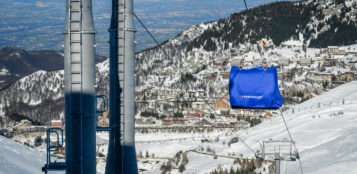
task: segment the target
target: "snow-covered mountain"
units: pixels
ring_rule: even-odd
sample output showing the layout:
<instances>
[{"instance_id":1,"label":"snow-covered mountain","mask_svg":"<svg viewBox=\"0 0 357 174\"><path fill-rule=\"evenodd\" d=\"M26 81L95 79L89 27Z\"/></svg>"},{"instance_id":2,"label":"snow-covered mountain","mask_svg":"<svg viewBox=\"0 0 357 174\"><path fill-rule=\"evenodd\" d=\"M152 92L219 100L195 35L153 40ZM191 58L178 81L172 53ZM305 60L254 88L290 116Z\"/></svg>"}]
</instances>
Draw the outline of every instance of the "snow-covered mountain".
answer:
<instances>
[{"instance_id":1,"label":"snow-covered mountain","mask_svg":"<svg viewBox=\"0 0 357 174\"><path fill-rule=\"evenodd\" d=\"M314 98L293 107L283 113L285 119L299 153L304 174L352 174L357 172L357 141L356 137L357 121L356 117L357 111L357 82L355 81L340 86ZM232 163L235 158L244 158L255 159L255 152L262 151L260 142L270 140L283 142L265 144L266 149L265 153L273 153L273 154L265 156L265 160L274 160L274 153L276 152L285 153L289 153L290 143L286 143L290 140L290 138L282 118L280 115L246 130L241 130L233 132L228 129L202 133L193 131L181 133L167 131L148 133L136 133L136 140L139 141L136 145L137 152L148 152L153 154L159 158L173 158L178 151L188 152L188 162L183 173L207 173L215 170L222 170L239 167L237 163ZM280 155L285 159L281 161L281 173L297 174L301 174L299 160L291 161L289 155ZM139 167L148 170L147 173L158 173L163 169L158 166L139 163ZM237 136L241 137L239 141L228 146L227 144L232 138ZM256 170L257 173L269 173L266 167L264 170ZM173 169L171 173L180 173ZM249 147L249 148L241 141L242 139ZM219 158L212 158L215 154ZM176 136L181 138L175 140ZM147 140L142 142L139 140ZM294 153L294 146L292 152Z\"/></svg>"},{"instance_id":2,"label":"snow-covered mountain","mask_svg":"<svg viewBox=\"0 0 357 174\"><path fill-rule=\"evenodd\" d=\"M287 41L294 40L296 44L302 46L304 45L317 48L325 48L330 45L354 44L357 39L355 32L357 28L356 18L357 2L352 0L344 1L335 1L331 0L323 1L314 1L313 0L300 2L278 2L265 5L238 13L234 13L230 17L194 26L182 32L174 39L162 43L162 46L171 58L170 60L158 47L150 48L139 53L136 60L137 64L137 69L138 87L150 79L150 75L163 76L161 79L168 81L173 79L172 75L181 75L175 66L178 66L184 72L196 73L203 69L209 69L208 65L218 58L223 58L232 57L250 51L243 48L249 48L248 44L255 44L259 39L266 38L273 42L276 47ZM258 54L255 58L259 58Z\"/></svg>"},{"instance_id":3,"label":"snow-covered mountain","mask_svg":"<svg viewBox=\"0 0 357 174\"><path fill-rule=\"evenodd\" d=\"M283 113L294 140L299 151L303 168L305 173L318 174L334 174L338 173L351 174L357 172L357 150L357 142L355 130L357 129L357 120L355 117L357 113L357 82L352 82L338 87L322 95L302 103ZM285 138L290 139L282 119L280 116L274 118L270 121L268 121L240 133L241 138L252 148L257 150L261 149L258 141L272 139L277 140L281 140ZM297 161L291 161L281 163L282 171L288 171L288 173L300 173L299 164ZM252 156L252 152L242 143L238 143L231 146L233 151L239 151L245 155ZM275 150L278 151L278 145Z\"/></svg>"},{"instance_id":4,"label":"snow-covered mountain","mask_svg":"<svg viewBox=\"0 0 357 174\"><path fill-rule=\"evenodd\" d=\"M50 72L44 71L38 71L17 81L10 86L1 91L0 97L2 102L0 106L1 110L7 114L5 115L15 121L19 121L23 119L27 118L36 123L46 123L47 120L59 118L59 116L63 115L63 107L64 103L63 96L63 70L59 71L54 71Z\"/></svg>"},{"instance_id":5,"label":"snow-covered mountain","mask_svg":"<svg viewBox=\"0 0 357 174\"><path fill-rule=\"evenodd\" d=\"M52 119L64 119L64 83L63 78L64 72L62 69L57 71L38 71L17 81L8 87L0 91L0 118L7 122L15 121L19 121L22 119L28 119L37 124L45 124ZM108 60L107 60L96 65L96 76L98 77L96 80L96 90L98 94L107 94L108 86Z\"/></svg>"},{"instance_id":6,"label":"snow-covered mountain","mask_svg":"<svg viewBox=\"0 0 357 174\"><path fill-rule=\"evenodd\" d=\"M356 167L357 154L356 147L357 142L355 130L357 129L357 120L355 117L357 113L357 82L352 82L342 85L323 94L293 107L289 110L283 113L290 131L299 151L304 173L311 174L332 174L341 173L352 174L357 172ZM290 139L281 116L279 116L258 125L258 126L237 132L232 132L225 130L220 130L202 133L193 131L193 132L178 133L168 131L149 133L136 133L136 140L137 142L136 147L138 154L143 153L149 153L158 158L144 158L139 161L139 168L147 170L145 173L161 173L160 165L166 163L164 159L171 159L179 151L186 152L188 161L183 172L184 173L207 173L216 169L230 169L233 165L235 169L241 167L239 163L233 163L234 159L239 158L254 158L254 153L249 149L240 140L229 147L227 144L232 137L239 136L254 151L262 149L259 142L266 140L288 140ZM0 173L40 173L41 166L44 164L44 155L38 151L12 141L4 137L0 136L0 162L1 164ZM281 172L293 173L300 174L299 161L281 161ZM281 151L288 149L284 143L279 143L275 145L275 151ZM100 134L104 139L99 138L106 146L108 134ZM104 166L102 160L98 167L99 172L103 170ZM215 151L213 153L199 150L208 148ZM264 173L268 173L267 169L260 168L258 172ZM177 169L173 169L172 173L178 173ZM274 152L274 148L270 148L270 152Z\"/></svg>"},{"instance_id":7,"label":"snow-covered mountain","mask_svg":"<svg viewBox=\"0 0 357 174\"><path fill-rule=\"evenodd\" d=\"M158 47L146 49L136 54L136 91L140 91L149 100L155 100L160 95L157 91L164 90L175 91L173 95L167 97L186 96L185 92L192 90L203 90L208 97L214 98L221 94L226 94L228 90L228 80L222 77L229 72L230 66L240 64L234 62L243 60L248 65L261 61L256 42L262 38L266 38L270 46L266 48L264 56L268 62L277 62L282 59L306 60L326 55L326 49L305 48L306 45L325 48L329 45L349 44L354 42L357 38L355 33L357 26L355 18L357 2L352 0L340 1L327 0L323 1L310 1L299 2L278 2L262 6L238 13L233 14L227 18L194 26L182 32L174 39L162 43L162 47L170 57L169 59ZM48 72L40 71L22 79L0 91L0 116L14 120L27 117L34 121L44 123L51 119L59 119L63 114L63 71L56 71ZM307 78L309 71L315 71L320 72L325 70L321 68L319 63L312 65L301 66L295 63L283 66L278 64L282 74L286 74L287 80L280 84L288 94L284 101L291 105L320 94L324 91L323 84ZM97 94L108 94L108 60L97 65ZM344 71L356 70L356 64L347 61L340 65L336 65L337 69ZM136 108L145 109L148 105L143 104ZM325 35L329 36L329 42L324 41ZM299 100L293 98L302 93ZM341 38L345 38L342 43Z\"/></svg>"},{"instance_id":8,"label":"snow-covered mountain","mask_svg":"<svg viewBox=\"0 0 357 174\"><path fill-rule=\"evenodd\" d=\"M0 89L19 79L20 78L31 74L38 70L56 70L63 69L63 57L62 53L54 51L29 51L7 47L0 50L0 69L2 69L0 75Z\"/></svg>"},{"instance_id":9,"label":"snow-covered mountain","mask_svg":"<svg viewBox=\"0 0 357 174\"><path fill-rule=\"evenodd\" d=\"M311 54L304 53L304 46L310 46L320 48L325 48L329 45L353 44L357 39L357 35L353 32L357 30L357 24L355 19L357 7L357 1L331 1L278 2L265 5L242 12L233 14L229 17L212 22L196 25L182 32L174 39L162 43L162 47L169 56L168 58L159 47L154 47L143 51L137 54L136 59L136 63L137 90L147 92L156 87L162 89L205 90L213 96L218 94L227 92L227 82L216 78L212 80L203 80L200 77L214 73L223 73L229 71L230 65L238 64L231 60L241 59L261 61L257 48L254 44L262 38L266 38L271 41L271 45L265 58L270 59L306 59L310 59L317 56L318 50ZM289 47L296 46L301 48L294 48L289 50L296 53L288 54L280 50L285 49L283 45ZM218 62L223 62L228 59L228 63L223 66L216 66ZM307 73L309 70L296 69L296 72ZM187 74L196 77L187 79ZM324 35L328 35L328 43L326 40ZM307 88L304 84L300 90ZM345 38L342 43L341 38Z\"/></svg>"},{"instance_id":10,"label":"snow-covered mountain","mask_svg":"<svg viewBox=\"0 0 357 174\"><path fill-rule=\"evenodd\" d=\"M39 70L50 71L60 70L63 69L64 62L63 61L63 52L51 50L28 51L21 49L17 49L9 47L5 47L0 50L0 89L7 86L13 82L21 78L31 74ZM96 59L97 62L103 62L106 58L101 56L97 56Z\"/></svg>"}]
</instances>

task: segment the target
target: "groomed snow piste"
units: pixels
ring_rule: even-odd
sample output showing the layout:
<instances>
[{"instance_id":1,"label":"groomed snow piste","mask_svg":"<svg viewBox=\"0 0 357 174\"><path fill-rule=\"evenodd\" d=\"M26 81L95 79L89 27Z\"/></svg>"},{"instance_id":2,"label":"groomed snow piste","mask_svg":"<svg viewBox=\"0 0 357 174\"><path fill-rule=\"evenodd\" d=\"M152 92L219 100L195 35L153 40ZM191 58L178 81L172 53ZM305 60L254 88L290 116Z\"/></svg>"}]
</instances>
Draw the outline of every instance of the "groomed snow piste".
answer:
<instances>
[{"instance_id":1,"label":"groomed snow piste","mask_svg":"<svg viewBox=\"0 0 357 174\"><path fill-rule=\"evenodd\" d=\"M18 143L2 136L0 136L0 174L37 174L44 173L41 170L45 163L46 159L46 155L32 148Z\"/></svg>"},{"instance_id":2,"label":"groomed snow piste","mask_svg":"<svg viewBox=\"0 0 357 174\"><path fill-rule=\"evenodd\" d=\"M297 148L300 153L304 174L353 174L357 173L357 97L357 82L355 81L338 87L326 93L300 104L289 110L283 113L293 138L296 142ZM285 127L284 123L281 117L274 117L271 121L267 121L257 126L240 133L242 139L255 150L260 149L258 141L267 139L280 140L285 138L290 139ZM286 172L290 174L301 174L298 161L293 162L281 162L281 173ZM226 149L238 152L243 152L243 154L253 156L253 153L245 147L243 143L237 143L232 145L232 149Z\"/></svg>"},{"instance_id":3,"label":"groomed snow piste","mask_svg":"<svg viewBox=\"0 0 357 174\"><path fill-rule=\"evenodd\" d=\"M304 174L357 174L357 82L351 82L340 86L312 99L298 105L283 113L290 131L299 151ZM172 141L171 139L175 138L181 134L167 132L152 134L136 134L136 141L151 139L151 142L136 144L137 152L144 152L154 153L158 157L172 158L176 152L197 149L200 147L214 149L217 155L241 157L253 159L255 154L241 142L233 144L229 147L221 142L228 142L233 137L239 135L254 151L261 150L259 141L271 139L274 140L290 140L289 136L281 116L277 116L258 125L252 128L232 134L229 130L222 132L222 130L208 133L184 133L180 135L187 138L183 140ZM195 153L188 153L189 162L184 173L206 173L212 171L220 166L229 170L233 160L223 158L213 159L212 156L202 155ZM281 161L281 173L297 174L301 173L298 161ZM287 143L274 144L275 151L286 152L289 146ZM149 174L160 172L159 167L149 167L140 164L139 167L147 168ZM201 143L201 139L215 139L219 137L219 142ZM273 146L270 146L269 152L274 152ZM261 173L266 173L269 171L265 171ZM272 160L273 157L267 159Z\"/></svg>"}]
</instances>

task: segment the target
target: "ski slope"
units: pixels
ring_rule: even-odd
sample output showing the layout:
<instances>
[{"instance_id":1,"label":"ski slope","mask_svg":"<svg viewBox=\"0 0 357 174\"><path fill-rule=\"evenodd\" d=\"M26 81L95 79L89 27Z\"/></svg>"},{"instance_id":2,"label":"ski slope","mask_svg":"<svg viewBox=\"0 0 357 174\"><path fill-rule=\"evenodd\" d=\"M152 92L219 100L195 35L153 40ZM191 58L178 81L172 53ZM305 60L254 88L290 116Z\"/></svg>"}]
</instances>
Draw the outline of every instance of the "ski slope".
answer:
<instances>
[{"instance_id":1,"label":"ski slope","mask_svg":"<svg viewBox=\"0 0 357 174\"><path fill-rule=\"evenodd\" d=\"M353 174L357 173L357 117L357 82L350 82L350 83L340 86L326 93L298 105L283 113L293 138L296 142L297 149L299 150L304 174ZM261 150L258 141L265 140L270 138L274 140L281 140L285 138L290 139L283 121L282 117L274 117L271 121L267 121L255 127L249 129L240 133L240 137L254 150ZM298 161L281 162L281 173L297 174L301 173ZM244 144L240 142L232 145L232 149L225 150L240 152L253 157L253 152L248 149Z\"/></svg>"},{"instance_id":2,"label":"ski slope","mask_svg":"<svg viewBox=\"0 0 357 174\"><path fill-rule=\"evenodd\" d=\"M357 82L350 82L305 102L295 106L289 110L283 113L300 155L304 174L353 174L357 173L357 131L357 89ZM253 151L261 150L259 141L271 139L274 140L290 140L284 123L281 116L277 116L254 127L237 132L230 132L230 130L216 130L212 132L196 133L173 133L167 132L147 134L136 134L136 140L151 140L151 142L141 142L136 144L137 152L146 152L153 153L157 157L171 158L179 151L197 150L201 147L214 149L217 155L230 157L255 158ZM188 155L189 162L184 173L191 173L204 174L219 168L220 166L229 170L233 163L232 159L219 157L215 160L212 155L201 155L197 153L190 152ZM296 174L300 174L301 172L298 161L281 161L281 173ZM280 147L280 152L287 152L290 144L278 143L271 147L268 152L278 152ZM150 166L140 163L138 168L143 168L147 170L145 174L161 173L159 167L154 165ZM252 150L248 148L240 141L228 147L227 142L237 135L248 144ZM171 139L178 136L186 137L186 139L174 140ZM202 139L208 139L214 141L203 143L201 142ZM261 169L255 172L269 173L267 170L262 171ZM272 161L273 156L265 158ZM171 173L179 173L176 170ZM219 138L218 142L213 140Z\"/></svg>"},{"instance_id":3,"label":"ski slope","mask_svg":"<svg viewBox=\"0 0 357 174\"><path fill-rule=\"evenodd\" d=\"M37 173L39 174L44 172L40 171L46 162L46 155L32 148L18 143L2 136L0 136L0 174L33 174Z\"/></svg>"},{"instance_id":4,"label":"ski slope","mask_svg":"<svg viewBox=\"0 0 357 174\"><path fill-rule=\"evenodd\" d=\"M22 144L16 142L10 139L0 136L0 174L43 174L42 169L46 162L46 154L35 149ZM56 172L49 172L55 174L63 174L63 171ZM52 157L52 161L56 161L56 158Z\"/></svg>"},{"instance_id":5,"label":"ski slope","mask_svg":"<svg viewBox=\"0 0 357 174\"><path fill-rule=\"evenodd\" d=\"M357 82L350 82L296 106L283 113L287 123L300 154L304 174L353 174L357 173L357 131ZM228 147L227 144L221 142L227 142L238 133L232 133L226 130L218 130L213 132L197 133L172 133L168 132L143 134L136 134L137 144L136 143L137 153L141 151L144 155L145 152L154 153L156 157L167 158L171 158L180 150L185 151L197 149L201 146L215 149L216 154L225 156L234 153L231 157L236 156L241 156L245 158L254 158L254 153L244 145L241 141ZM42 173L41 168L45 162L45 155L36 150L0 136L0 174ZM270 139L277 140L290 139L283 122L282 118L278 116L262 123L252 128L238 132L239 137L245 141L254 151L260 150L259 141ZM215 159L211 156L190 152L188 155L189 162L184 173L206 173L214 170L219 166L229 169L232 164L233 159L219 157ZM281 161L281 173L297 174L301 173L298 161ZM147 169L146 173L161 173L160 167L161 162L159 164L151 163L139 163L139 168ZM201 139L215 139L220 138L218 142L202 143ZM274 150L282 152L285 149L282 144ZM104 171L104 163L97 166L98 171ZM108 141L105 137L104 144ZM145 142L150 139L153 142ZM171 173L179 173L175 171Z\"/></svg>"}]
</instances>

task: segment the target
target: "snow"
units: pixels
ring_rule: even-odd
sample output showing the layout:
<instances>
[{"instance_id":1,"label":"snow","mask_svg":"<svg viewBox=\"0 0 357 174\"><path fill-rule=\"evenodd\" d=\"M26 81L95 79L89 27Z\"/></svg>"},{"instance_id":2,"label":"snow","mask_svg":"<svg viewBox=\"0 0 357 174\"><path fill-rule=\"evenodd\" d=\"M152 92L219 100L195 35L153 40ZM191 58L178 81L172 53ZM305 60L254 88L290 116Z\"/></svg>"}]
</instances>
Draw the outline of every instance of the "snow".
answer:
<instances>
[{"instance_id":1,"label":"snow","mask_svg":"<svg viewBox=\"0 0 357 174\"><path fill-rule=\"evenodd\" d=\"M287 122L290 131L299 151L304 172L313 174L346 173L357 173L356 164L357 166L357 133L354 133L357 128L357 120L355 116L357 113L357 82L355 81L340 86L328 92L295 106L283 113ZM232 165L233 160L228 158L220 157L214 159L212 154L200 154L191 150L197 150L201 147L214 149L217 155L236 157L242 156L245 158L254 158L254 153L250 150L241 142L233 144L229 147L222 142L227 142L233 137L239 135L254 151L261 150L259 141L271 139L278 140L290 139L281 117L277 116L254 127L237 132L233 132L228 129L213 130L213 132L187 133L163 132L149 133L145 134L139 133L136 134L136 147L137 153L141 152L145 154L147 150L150 154L154 153L156 157L167 158L172 158L179 151L189 151L188 156L189 162L184 173L206 173L218 168L218 166L229 169ZM299 161L282 161L281 166L281 171L296 174L300 174ZM144 173L160 173L159 166L144 164L139 161L139 168L149 170ZM283 143L274 147L282 152L289 148ZM202 143L203 139L214 140L210 142ZM267 161L272 159L272 157L267 157Z\"/></svg>"},{"instance_id":2,"label":"snow","mask_svg":"<svg viewBox=\"0 0 357 174\"><path fill-rule=\"evenodd\" d=\"M225 167L225 165L227 169L230 169L230 167L233 163L234 160L232 159L221 158L217 158L217 160L212 160L213 158L213 156L209 156L201 154L193 153L189 153L188 156L189 160L190 160L186 167L185 173L208 173L220 167ZM202 166L205 166L205 168L202 168Z\"/></svg>"},{"instance_id":3,"label":"snow","mask_svg":"<svg viewBox=\"0 0 357 174\"><path fill-rule=\"evenodd\" d=\"M4 118L5 116L5 112L3 110L4 105L2 104L0 104L0 117Z\"/></svg>"},{"instance_id":4,"label":"snow","mask_svg":"<svg viewBox=\"0 0 357 174\"><path fill-rule=\"evenodd\" d=\"M40 100L37 101L33 100L33 98L29 99L31 101L28 103L30 106L34 106L42 103L42 101Z\"/></svg>"},{"instance_id":5,"label":"snow","mask_svg":"<svg viewBox=\"0 0 357 174\"><path fill-rule=\"evenodd\" d=\"M19 52L16 51L16 52L10 54L10 56L14 56L19 58L21 56Z\"/></svg>"},{"instance_id":6,"label":"snow","mask_svg":"<svg viewBox=\"0 0 357 174\"><path fill-rule=\"evenodd\" d=\"M305 173L322 173L326 174L333 173L357 173L356 164L357 166L357 137L357 133L354 133L357 128L357 120L355 117L357 113L357 82L355 81L340 86L325 93L293 107L283 113L285 117L300 154L303 167ZM217 129L211 132L179 133L174 132L140 133L136 134L136 144L137 154L141 151L144 155L147 151L151 154L164 159L156 159L151 163L143 163L140 159L138 165L148 171L144 173L156 173L160 172L160 167L168 158L172 158L178 151L189 151L187 155L189 160L184 173L203 173L211 171L219 167L230 168L233 160L226 157L219 157L215 160L212 154L200 154L191 150L198 150L201 146L205 149L210 148L214 149L217 155L229 156L230 153L232 157L237 157L241 155L245 158L253 158L254 154L241 142L233 144L229 148L226 143L233 137L237 136L237 132L232 132L228 129ZM14 173L14 171L21 173L41 173L40 169L45 164L45 155L37 150L24 146L0 136L0 160L1 166L7 166L0 169L0 173ZM272 119L252 128L238 132L239 136L255 151L260 150L259 141L270 139L276 140L289 139L288 135L281 117L277 116ZM283 161L281 167L281 171L286 171L289 173L299 173L299 163L296 161ZM101 153L107 154L108 134L106 133L97 134L97 143L101 145L99 149ZM103 172L105 167L105 160L100 160L97 167L99 173ZM204 143L200 140L206 139L213 140L218 138L218 140Z\"/></svg>"},{"instance_id":7,"label":"snow","mask_svg":"<svg viewBox=\"0 0 357 174\"><path fill-rule=\"evenodd\" d=\"M34 149L18 143L2 136L0 136L0 170L0 174L40 174L44 173L41 170L46 162L46 158L45 154Z\"/></svg>"},{"instance_id":8,"label":"snow","mask_svg":"<svg viewBox=\"0 0 357 174\"><path fill-rule=\"evenodd\" d=\"M3 67L4 68L0 69L0 75L10 75L9 71L5 68Z\"/></svg>"},{"instance_id":9,"label":"snow","mask_svg":"<svg viewBox=\"0 0 357 174\"><path fill-rule=\"evenodd\" d=\"M333 173L357 173L356 164L357 166L357 153L356 149L357 145L356 133L354 133L357 128L357 120L355 116L357 112L357 82L352 82L336 88L320 96L316 97L301 104L283 113L286 118L287 122L300 154L303 167L305 173L322 173L326 174ZM269 122L265 122L259 125L241 133L241 138L250 146L256 150L260 149L258 141L271 138L276 140L289 137L286 131L281 117L276 117ZM298 162L286 162L286 168L282 164L282 171L288 170L291 173L300 173ZM243 151L244 155L254 156L242 143L232 144L232 149L239 151ZM343 115L337 113L342 111ZM293 109L295 114L292 114ZM342 103L344 99L345 104Z\"/></svg>"},{"instance_id":10,"label":"snow","mask_svg":"<svg viewBox=\"0 0 357 174\"><path fill-rule=\"evenodd\" d=\"M296 40L290 39L292 40L288 40L281 43L281 45L290 46L298 46L302 47L303 44L301 40Z\"/></svg>"},{"instance_id":11,"label":"snow","mask_svg":"<svg viewBox=\"0 0 357 174\"><path fill-rule=\"evenodd\" d=\"M309 173L348 173L350 167L357 165L354 148L355 138L352 130L356 129L354 116L357 112L352 108L356 106L356 81L339 87L323 95L296 106L284 113L286 117L301 154L304 169ZM199 84L204 82L207 90L210 86L220 93L227 89L228 81L215 78L214 80L198 81L192 85L180 86L180 75L174 74L179 72L171 63L182 65L183 72L192 72L203 65L207 65L206 69L192 75L199 76L212 72L226 72L230 68L214 66L212 62L217 58L245 59L245 66L250 66L248 61L260 60L260 55L254 44L240 43L238 47L233 48L231 43L228 50L222 50L222 44L219 40L213 39L218 48L216 52L206 51L201 48L195 48L191 51L187 52L181 50L173 56L173 62L169 61L158 49L137 55L138 60L142 60L137 71L141 84L135 88L145 92L152 91L152 88L169 90L184 91L195 89L200 89ZM172 158L178 150L193 150L202 145L200 140L221 137L219 143L204 143L204 147L215 147L217 154L226 155L233 152L241 154L245 157L253 157L253 153L240 143L234 144L229 148L221 142L226 142L236 134L225 129L202 133L184 133L166 132L143 134L137 133L137 152L146 151L165 158ZM307 48L306 54L302 49L303 33L299 32L298 40L291 39L283 42L281 46L274 46L266 50L264 56L269 60L289 59L293 62L285 67L282 73L295 69L304 71L300 73L296 73L292 81L284 82L284 89L294 86L299 89L318 90L317 94L314 92L310 95L317 96L321 90L321 85L317 82L308 83L303 80L307 78L307 73L317 69L319 62L325 54L321 49ZM17 96L10 95L2 100L0 104L0 116L5 114L4 109L12 100L33 106L42 103L44 98L56 100L63 97L63 70L54 73L39 71L16 82L13 88ZM256 127L238 133L256 150L260 149L257 141L270 138L278 139L289 138L280 117L277 117ZM180 36L166 43L163 49L178 51L169 47L178 47L183 43L192 41L208 29L217 26L217 21L194 26L182 32ZM229 164L220 158L215 161L211 156L189 153L190 160L186 173L200 173L209 166L216 169L218 164ZM108 76L108 60L97 64L97 84ZM321 23L325 24L321 30L311 34L316 37L330 27L324 22L332 15L328 15L319 22L315 18L311 19L308 26L315 28ZM339 74L353 69L349 66L343 67L339 66L327 67L325 73ZM298 173L298 162L284 162L283 167L285 171ZM139 167L149 169L149 173L160 173L160 164L152 165L139 163ZM107 154L107 149L103 147L108 144L108 134L101 134L97 136L102 145L103 154ZM309 69L305 66L300 66L297 62L307 58L317 60ZM42 82L42 86L37 95L32 96L35 87L34 82ZM98 164L98 172L104 172L105 162L101 160ZM339 48L346 49L357 50L357 44ZM350 7L353 1L349 0L346 4ZM148 101L153 103L149 94ZM346 105L341 105L344 98ZM352 12L347 14L353 18ZM340 172L336 168L343 168ZM341 111L344 115L338 115ZM355 168L352 172L357 173ZM244 26L247 21L243 21ZM62 112L60 117L64 117ZM176 97L172 95L167 97Z\"/></svg>"}]
</instances>

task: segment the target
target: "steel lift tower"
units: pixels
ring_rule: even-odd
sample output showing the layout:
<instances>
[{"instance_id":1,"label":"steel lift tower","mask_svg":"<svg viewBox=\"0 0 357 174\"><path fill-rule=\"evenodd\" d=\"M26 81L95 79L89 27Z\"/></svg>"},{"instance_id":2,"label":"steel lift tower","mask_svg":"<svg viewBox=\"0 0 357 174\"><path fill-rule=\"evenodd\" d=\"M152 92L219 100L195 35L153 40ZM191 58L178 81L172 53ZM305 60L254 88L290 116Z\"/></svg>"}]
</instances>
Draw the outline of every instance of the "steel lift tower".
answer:
<instances>
[{"instance_id":1,"label":"steel lift tower","mask_svg":"<svg viewBox=\"0 0 357 174\"><path fill-rule=\"evenodd\" d=\"M105 112L106 105L103 110L98 110L97 105L97 99L101 99L106 103L107 97L102 95L96 96L95 89L95 31L92 12L92 0L66 0L66 18L64 34L65 40L65 46L64 50L65 58L64 62L65 80L65 116L66 162L51 162L51 153L63 147L63 133L62 129L56 128L47 129L47 164L41 169L46 173L50 171L66 170L66 174L96 174L96 131L110 131L109 143L106 170L106 174L138 174L136 156L134 134L135 98L135 80L134 35L136 31L133 20L133 0L112 0L112 15L110 29L110 85L109 89L110 99L110 127L97 127L96 122L96 114ZM57 135L57 142L54 146L51 142L51 133Z\"/></svg>"},{"instance_id":2,"label":"steel lift tower","mask_svg":"<svg viewBox=\"0 0 357 174\"><path fill-rule=\"evenodd\" d=\"M138 173L136 158L134 134L135 98L134 89L135 91L135 80L134 76L135 72L134 43L134 35L136 31L133 20L133 0L112 0L112 13L110 29L109 28L110 36L110 86L109 91L110 105L109 109L110 117L110 135L106 168L106 174L134 174Z\"/></svg>"},{"instance_id":3,"label":"steel lift tower","mask_svg":"<svg viewBox=\"0 0 357 174\"><path fill-rule=\"evenodd\" d=\"M92 0L66 0L66 15L64 35L64 53L65 57L64 61L65 81L65 135L66 139L65 143L66 157L66 174L96 174L96 118L95 95L95 31L92 12Z\"/></svg>"},{"instance_id":4,"label":"steel lift tower","mask_svg":"<svg viewBox=\"0 0 357 174\"><path fill-rule=\"evenodd\" d=\"M65 95L65 150L66 158L65 162L51 162L51 153L58 150L63 147L63 130L59 128L51 128L47 130L47 164L41 169L46 173L50 171L66 170L66 174L96 174L96 111L95 72L95 31L92 12L92 0L66 0L66 8L65 29L63 30L64 38L64 73ZM57 135L57 142L54 146L50 139L52 134ZM62 141L58 140L61 136Z\"/></svg>"}]
</instances>

